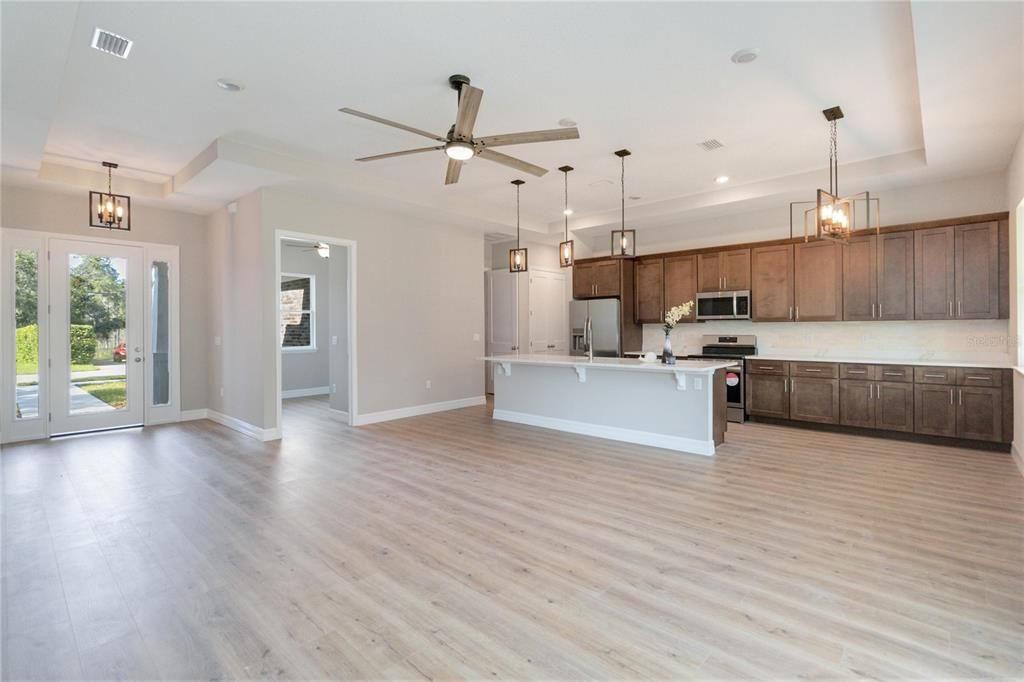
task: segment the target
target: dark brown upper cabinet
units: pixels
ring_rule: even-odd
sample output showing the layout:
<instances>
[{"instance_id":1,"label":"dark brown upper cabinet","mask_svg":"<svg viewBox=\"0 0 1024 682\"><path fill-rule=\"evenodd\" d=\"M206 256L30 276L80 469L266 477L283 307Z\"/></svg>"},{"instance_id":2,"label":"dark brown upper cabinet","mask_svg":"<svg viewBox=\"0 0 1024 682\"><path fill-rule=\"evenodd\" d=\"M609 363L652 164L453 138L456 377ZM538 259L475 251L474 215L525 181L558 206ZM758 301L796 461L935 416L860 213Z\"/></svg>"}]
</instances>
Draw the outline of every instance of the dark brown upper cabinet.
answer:
<instances>
[{"instance_id":1,"label":"dark brown upper cabinet","mask_svg":"<svg viewBox=\"0 0 1024 682\"><path fill-rule=\"evenodd\" d=\"M914 237L912 231L879 235L866 235L851 238L843 247L843 319L849 321L913 319L914 303L913 295L914 287Z\"/></svg>"},{"instance_id":2,"label":"dark brown upper cabinet","mask_svg":"<svg viewBox=\"0 0 1024 682\"><path fill-rule=\"evenodd\" d=\"M698 291L705 292L748 290L751 288L751 249L735 249L701 254L698 258Z\"/></svg>"},{"instance_id":3,"label":"dark brown upper cabinet","mask_svg":"<svg viewBox=\"0 0 1024 682\"><path fill-rule=\"evenodd\" d=\"M664 270L664 259L659 258L648 260L637 260L634 267L635 279L635 299L634 314L636 323L658 323L662 321L664 316L664 293L665 289Z\"/></svg>"},{"instance_id":4,"label":"dark brown upper cabinet","mask_svg":"<svg viewBox=\"0 0 1024 682\"><path fill-rule=\"evenodd\" d=\"M793 319L793 261L794 247L790 244L773 246L759 247L751 249L751 316L753 321L789 321Z\"/></svg>"},{"instance_id":5,"label":"dark brown upper cabinet","mask_svg":"<svg viewBox=\"0 0 1024 682\"><path fill-rule=\"evenodd\" d=\"M691 301L695 302L697 290L697 278L698 268L696 255L685 255L683 256L672 256L664 258L663 274L664 282L664 307L666 311L675 306ZM695 322L696 305L694 305L689 316L682 320L686 322Z\"/></svg>"},{"instance_id":6,"label":"dark brown upper cabinet","mask_svg":"<svg viewBox=\"0 0 1024 682\"><path fill-rule=\"evenodd\" d=\"M797 243L794 248L794 320L799 321L830 321L843 319L842 244L829 240Z\"/></svg>"},{"instance_id":7,"label":"dark brown upper cabinet","mask_svg":"<svg viewBox=\"0 0 1024 682\"><path fill-rule=\"evenodd\" d=\"M954 263L955 239L953 226L921 230L915 233L915 319L950 319L954 318L955 278Z\"/></svg>"},{"instance_id":8,"label":"dark brown upper cabinet","mask_svg":"<svg viewBox=\"0 0 1024 682\"><path fill-rule=\"evenodd\" d=\"M623 260L618 259L609 259L575 264L573 268L573 286L574 298L579 299L611 297L618 297L622 295Z\"/></svg>"},{"instance_id":9,"label":"dark brown upper cabinet","mask_svg":"<svg viewBox=\"0 0 1024 682\"><path fill-rule=\"evenodd\" d=\"M999 317L999 238L998 221L954 227L954 277L955 305L954 316L959 319L995 319Z\"/></svg>"}]
</instances>

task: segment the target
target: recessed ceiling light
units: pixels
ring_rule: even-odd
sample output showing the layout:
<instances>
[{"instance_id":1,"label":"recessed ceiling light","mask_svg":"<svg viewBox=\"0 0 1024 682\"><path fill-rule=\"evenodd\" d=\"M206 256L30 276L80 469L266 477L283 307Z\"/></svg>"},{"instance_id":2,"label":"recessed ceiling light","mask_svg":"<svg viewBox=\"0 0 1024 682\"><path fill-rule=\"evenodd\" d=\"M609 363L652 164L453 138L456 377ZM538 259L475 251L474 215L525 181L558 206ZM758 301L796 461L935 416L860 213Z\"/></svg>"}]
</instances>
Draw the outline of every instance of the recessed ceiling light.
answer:
<instances>
[{"instance_id":1,"label":"recessed ceiling light","mask_svg":"<svg viewBox=\"0 0 1024 682\"><path fill-rule=\"evenodd\" d=\"M216 81L217 86L222 89L231 92L237 92L243 90L245 86L242 84L227 78L221 78Z\"/></svg>"},{"instance_id":2,"label":"recessed ceiling light","mask_svg":"<svg viewBox=\"0 0 1024 682\"><path fill-rule=\"evenodd\" d=\"M558 121L558 125L562 127L577 127L577 121L567 118L563 118Z\"/></svg>"},{"instance_id":3,"label":"recessed ceiling light","mask_svg":"<svg viewBox=\"0 0 1024 682\"><path fill-rule=\"evenodd\" d=\"M744 48L735 52L731 57L731 62L738 64L747 64L755 61L758 57L760 52L759 48Z\"/></svg>"},{"instance_id":4,"label":"recessed ceiling light","mask_svg":"<svg viewBox=\"0 0 1024 682\"><path fill-rule=\"evenodd\" d=\"M730 178L728 178L730 177L725 175L721 175L715 178L715 182L719 184L724 184L728 182Z\"/></svg>"}]
</instances>

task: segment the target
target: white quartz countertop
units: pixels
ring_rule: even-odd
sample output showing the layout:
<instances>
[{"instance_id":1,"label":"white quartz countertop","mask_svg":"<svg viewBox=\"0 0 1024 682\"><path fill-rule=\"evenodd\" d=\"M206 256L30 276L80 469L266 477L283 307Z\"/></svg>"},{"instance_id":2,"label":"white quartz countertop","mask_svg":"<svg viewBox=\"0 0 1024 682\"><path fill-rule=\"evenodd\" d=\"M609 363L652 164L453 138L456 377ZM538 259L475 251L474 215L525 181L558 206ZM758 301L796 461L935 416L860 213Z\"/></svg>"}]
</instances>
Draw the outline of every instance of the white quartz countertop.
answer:
<instances>
[{"instance_id":1,"label":"white quartz countertop","mask_svg":"<svg viewBox=\"0 0 1024 682\"><path fill-rule=\"evenodd\" d=\"M939 367L990 368L1007 369L1013 368L1009 363L958 361L927 359L884 359L864 357L815 357L770 353L746 357L748 361L767 360L798 362L814 362L854 364L897 365L932 366Z\"/></svg>"},{"instance_id":2,"label":"white quartz countertop","mask_svg":"<svg viewBox=\"0 0 1024 682\"><path fill-rule=\"evenodd\" d=\"M595 369L624 371L711 374L717 370L739 364L738 360L677 360L676 365L664 365L659 362L647 363L634 358L621 358L595 357L592 361L580 356L545 354L500 354L484 357L483 360L501 363L543 365L565 367L586 367Z\"/></svg>"}]
</instances>

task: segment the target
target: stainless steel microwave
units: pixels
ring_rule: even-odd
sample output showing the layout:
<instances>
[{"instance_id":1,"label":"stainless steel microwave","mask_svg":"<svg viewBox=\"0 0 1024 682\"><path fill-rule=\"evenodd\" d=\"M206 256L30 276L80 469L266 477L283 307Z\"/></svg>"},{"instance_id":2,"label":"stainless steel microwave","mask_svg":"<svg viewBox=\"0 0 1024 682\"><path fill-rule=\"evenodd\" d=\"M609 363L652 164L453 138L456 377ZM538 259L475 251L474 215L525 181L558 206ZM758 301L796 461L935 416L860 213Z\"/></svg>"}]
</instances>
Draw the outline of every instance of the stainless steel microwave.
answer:
<instances>
[{"instance_id":1,"label":"stainless steel microwave","mask_svg":"<svg viewBox=\"0 0 1024 682\"><path fill-rule=\"evenodd\" d=\"M750 319L750 290L743 291L715 292L698 293L696 301L696 320Z\"/></svg>"}]
</instances>

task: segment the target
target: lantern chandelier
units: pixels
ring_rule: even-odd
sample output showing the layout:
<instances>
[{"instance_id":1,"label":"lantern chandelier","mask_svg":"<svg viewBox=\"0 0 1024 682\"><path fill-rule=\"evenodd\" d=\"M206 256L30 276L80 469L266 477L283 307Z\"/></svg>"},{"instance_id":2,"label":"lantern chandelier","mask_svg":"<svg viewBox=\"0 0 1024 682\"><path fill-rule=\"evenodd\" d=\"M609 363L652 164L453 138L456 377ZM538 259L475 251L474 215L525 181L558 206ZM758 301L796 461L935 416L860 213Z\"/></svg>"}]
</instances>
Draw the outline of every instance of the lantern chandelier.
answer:
<instances>
[{"instance_id":1,"label":"lantern chandelier","mask_svg":"<svg viewBox=\"0 0 1024 682\"><path fill-rule=\"evenodd\" d=\"M131 198L127 195L112 194L112 170L119 167L117 163L103 161L102 165L108 169L108 187L106 193L99 191L89 191L90 226L103 229L130 231L131 227Z\"/></svg>"},{"instance_id":2,"label":"lantern chandelier","mask_svg":"<svg viewBox=\"0 0 1024 682\"><path fill-rule=\"evenodd\" d=\"M515 273L528 271L528 249L520 247L520 187L525 181L517 179L510 182L515 186L516 192L516 247L509 250L509 271Z\"/></svg>"},{"instance_id":3,"label":"lantern chandelier","mask_svg":"<svg viewBox=\"0 0 1024 682\"><path fill-rule=\"evenodd\" d=\"M813 235L818 238L825 238L846 242L856 229L872 229L872 209L874 213L874 228L878 233L880 226L880 202L866 191L844 197L840 197L838 181L837 121L845 117L839 105L826 109L822 112L829 125L829 190L818 189L815 202L794 202L790 203L790 236L793 237L793 206L811 204L815 206L804 211L804 236L805 242L810 238L813 224ZM863 226L858 226L857 215L858 202L864 211L865 218Z\"/></svg>"},{"instance_id":4,"label":"lantern chandelier","mask_svg":"<svg viewBox=\"0 0 1024 682\"><path fill-rule=\"evenodd\" d=\"M624 165L625 157L632 154L628 149L621 149L613 153L620 158L621 166L621 224L620 229L611 231L611 257L625 259L634 258L636 254L635 230L625 228L625 192L624 188L625 176Z\"/></svg>"},{"instance_id":5,"label":"lantern chandelier","mask_svg":"<svg viewBox=\"0 0 1024 682\"><path fill-rule=\"evenodd\" d=\"M559 264L561 268L572 267L574 260L574 240L569 239L568 232L568 222L569 216L574 212L569 208L568 201L568 184L567 186L568 173L575 169L570 166L566 165L558 168L564 174L564 207L563 211L564 221L564 241L559 244Z\"/></svg>"}]
</instances>

